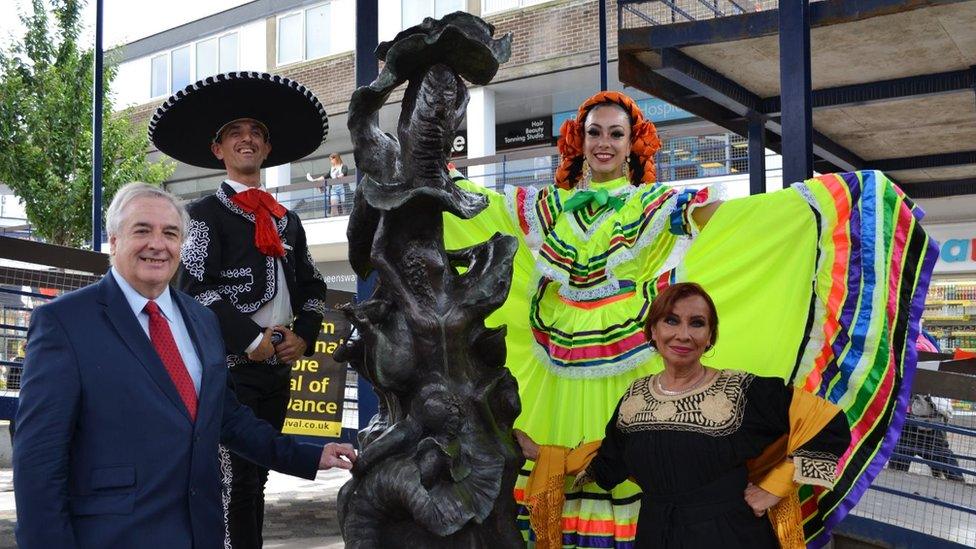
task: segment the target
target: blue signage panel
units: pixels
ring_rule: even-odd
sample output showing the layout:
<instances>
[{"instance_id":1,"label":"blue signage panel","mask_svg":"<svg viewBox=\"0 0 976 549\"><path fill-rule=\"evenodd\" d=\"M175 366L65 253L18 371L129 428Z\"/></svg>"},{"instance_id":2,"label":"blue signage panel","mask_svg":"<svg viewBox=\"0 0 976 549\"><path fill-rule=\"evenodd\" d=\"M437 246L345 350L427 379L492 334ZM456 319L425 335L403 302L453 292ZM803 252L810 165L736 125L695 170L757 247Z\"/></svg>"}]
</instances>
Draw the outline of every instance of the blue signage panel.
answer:
<instances>
[{"instance_id":1,"label":"blue signage panel","mask_svg":"<svg viewBox=\"0 0 976 549\"><path fill-rule=\"evenodd\" d=\"M646 117L656 123L693 118L694 115L660 99L656 98L649 98L636 101ZM553 114L553 121L552 126L554 136L558 136L563 122L567 119L575 118L577 111L567 111Z\"/></svg>"}]
</instances>

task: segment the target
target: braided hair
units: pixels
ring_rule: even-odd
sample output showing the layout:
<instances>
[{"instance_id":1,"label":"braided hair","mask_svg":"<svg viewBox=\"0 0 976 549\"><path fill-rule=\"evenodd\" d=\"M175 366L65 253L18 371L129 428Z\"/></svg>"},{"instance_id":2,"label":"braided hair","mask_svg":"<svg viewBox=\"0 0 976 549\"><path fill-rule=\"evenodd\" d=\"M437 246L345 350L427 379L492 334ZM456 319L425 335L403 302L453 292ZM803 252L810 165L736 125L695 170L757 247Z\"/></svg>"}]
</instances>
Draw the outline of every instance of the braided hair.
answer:
<instances>
[{"instance_id":1,"label":"braided hair","mask_svg":"<svg viewBox=\"0 0 976 549\"><path fill-rule=\"evenodd\" d=\"M583 129L587 115L594 109L601 106L612 105L623 110L627 114L631 124L631 152L627 161L632 184L653 183L656 179L654 156L661 145L656 128L652 122L646 119L634 100L622 93L613 91L603 91L589 98L579 107L577 117L564 121L557 144L560 152L561 160L555 175L555 182L558 187L566 189L574 188L582 175L584 134Z\"/></svg>"}]
</instances>

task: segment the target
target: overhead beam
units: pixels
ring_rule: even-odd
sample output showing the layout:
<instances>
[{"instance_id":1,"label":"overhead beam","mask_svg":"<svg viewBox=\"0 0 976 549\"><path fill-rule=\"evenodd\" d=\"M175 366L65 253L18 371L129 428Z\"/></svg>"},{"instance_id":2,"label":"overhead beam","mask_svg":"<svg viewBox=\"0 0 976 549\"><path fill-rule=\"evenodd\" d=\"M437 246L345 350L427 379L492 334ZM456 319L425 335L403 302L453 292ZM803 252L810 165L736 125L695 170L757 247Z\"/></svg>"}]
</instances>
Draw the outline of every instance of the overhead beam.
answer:
<instances>
[{"instance_id":1,"label":"overhead beam","mask_svg":"<svg viewBox=\"0 0 976 549\"><path fill-rule=\"evenodd\" d=\"M621 54L619 59L618 74L620 81L666 101L699 117L714 123L744 137L748 137L748 114L741 114L758 101L758 97L744 89L735 93L736 99L725 98L720 101L714 101L708 97L718 90L729 91L724 86L730 83L725 77L676 51L680 55L664 56L655 56L655 65L649 66L631 54ZM823 161L816 168L822 173L860 170L864 165L864 160L819 132L813 131L813 153ZM766 148L781 153L782 125L780 119L765 119L766 129L770 132L766 137ZM698 71L691 71L696 78L681 78L690 88L679 84L659 72L675 76L675 72L664 70L666 66L675 70L681 64L675 60L683 58L691 60L687 67L699 67Z\"/></svg>"},{"instance_id":2,"label":"overhead beam","mask_svg":"<svg viewBox=\"0 0 976 549\"><path fill-rule=\"evenodd\" d=\"M619 59L618 74L621 83L637 88L743 137L748 137L748 118L737 113L740 109L733 110L710 100L700 93L704 88L699 87L698 91L689 89L652 70L644 63L631 54L621 54ZM821 173L852 171L863 168L864 161L859 157L818 132L813 131L813 152L821 160L816 167ZM782 127L779 119L766 119L765 124L767 131L766 138L766 148L780 153L782 149L781 133ZM694 86L699 86L690 82Z\"/></svg>"},{"instance_id":3,"label":"overhead beam","mask_svg":"<svg viewBox=\"0 0 976 549\"><path fill-rule=\"evenodd\" d=\"M962 151L957 152L908 157L872 160L866 161L868 167L887 172L891 171L924 169L972 165L976 164L976 151Z\"/></svg>"},{"instance_id":4,"label":"overhead beam","mask_svg":"<svg viewBox=\"0 0 976 549\"><path fill-rule=\"evenodd\" d=\"M652 49L673 48L733 41L777 34L779 30L779 15L777 9L737 15L722 18L619 30L618 43L620 52L640 52ZM827 0L810 4L810 22L811 28L834 24L850 22L924 8L963 2L968 0Z\"/></svg>"},{"instance_id":5,"label":"overhead beam","mask_svg":"<svg viewBox=\"0 0 976 549\"><path fill-rule=\"evenodd\" d=\"M633 56L621 55L620 81L632 85L726 128L730 127L691 109L697 108L700 112L708 102L720 108L709 112L721 113L722 117L742 116L737 123L735 132L744 136L748 135L748 120L753 112L757 114L761 100L757 95L709 67L676 49L666 49L657 54L651 53L652 64L647 66ZM813 153L835 165L834 171L853 171L863 167L863 160L825 136L813 130ZM779 118L765 120L766 128L777 135L782 135L783 129ZM635 81L644 79L652 88L644 88ZM624 68L626 63L637 63L638 69ZM683 106L682 101L689 101L697 105L691 108ZM627 78L635 78L633 82L624 78L625 69L628 74ZM665 86L661 77L672 84Z\"/></svg>"},{"instance_id":6,"label":"overhead beam","mask_svg":"<svg viewBox=\"0 0 976 549\"><path fill-rule=\"evenodd\" d=\"M744 87L698 61L673 48L668 48L661 51L658 57L661 66L654 71L682 86L742 116L760 111L761 98Z\"/></svg>"},{"instance_id":7,"label":"overhead beam","mask_svg":"<svg viewBox=\"0 0 976 549\"><path fill-rule=\"evenodd\" d=\"M621 54L618 63L618 77L621 82L667 101L675 106L741 135L746 135L746 122L742 116L731 110L708 100L695 91L690 90L655 72L642 62L631 55Z\"/></svg>"},{"instance_id":8,"label":"overhead beam","mask_svg":"<svg viewBox=\"0 0 976 549\"><path fill-rule=\"evenodd\" d=\"M899 78L895 79L813 90L812 95L812 105L814 109L823 108L833 108L866 104L913 97L929 96L967 91L972 91L976 83L976 68L967 69ZM764 114L772 116L780 115L781 109L781 97L770 97L760 100L759 110Z\"/></svg>"},{"instance_id":9,"label":"overhead beam","mask_svg":"<svg viewBox=\"0 0 976 549\"><path fill-rule=\"evenodd\" d=\"M963 179L925 182L899 184L903 191L910 197L914 199L935 198L963 195L976 195L976 178L967 178Z\"/></svg>"}]
</instances>

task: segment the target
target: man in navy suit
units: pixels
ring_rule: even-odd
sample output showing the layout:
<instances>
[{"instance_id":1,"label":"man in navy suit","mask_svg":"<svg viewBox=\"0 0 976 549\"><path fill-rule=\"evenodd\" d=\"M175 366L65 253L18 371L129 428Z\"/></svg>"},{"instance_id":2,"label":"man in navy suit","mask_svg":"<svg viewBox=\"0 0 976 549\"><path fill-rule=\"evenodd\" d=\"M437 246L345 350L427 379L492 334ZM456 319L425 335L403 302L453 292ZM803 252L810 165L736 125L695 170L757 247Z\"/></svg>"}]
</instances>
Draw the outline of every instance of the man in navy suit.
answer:
<instances>
[{"instance_id":1,"label":"man in navy suit","mask_svg":"<svg viewBox=\"0 0 976 549\"><path fill-rule=\"evenodd\" d=\"M214 548L223 546L225 535L217 448L219 442L260 465L311 480L319 468L350 467L356 456L351 446L302 444L276 431L238 402L228 380L223 339L215 315L190 297L168 287L179 263L187 216L172 194L137 182L120 189L106 214L113 268L100 282L63 296L34 311L28 337L13 458L18 522L16 534L20 548Z\"/></svg>"}]
</instances>

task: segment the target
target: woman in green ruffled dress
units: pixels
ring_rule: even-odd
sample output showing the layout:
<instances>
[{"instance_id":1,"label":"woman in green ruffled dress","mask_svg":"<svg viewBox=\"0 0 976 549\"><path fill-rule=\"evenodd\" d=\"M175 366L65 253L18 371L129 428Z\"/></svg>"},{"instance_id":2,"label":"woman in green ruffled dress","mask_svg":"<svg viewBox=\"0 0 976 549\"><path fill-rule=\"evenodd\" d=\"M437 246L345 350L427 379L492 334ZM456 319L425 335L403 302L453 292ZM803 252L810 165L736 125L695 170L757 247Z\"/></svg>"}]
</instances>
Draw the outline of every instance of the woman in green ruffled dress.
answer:
<instances>
[{"instance_id":1,"label":"woman in green ruffled dress","mask_svg":"<svg viewBox=\"0 0 976 549\"><path fill-rule=\"evenodd\" d=\"M558 144L562 159L553 184L542 188L508 187L503 194L487 190L452 172L459 186L489 196L490 206L469 221L445 215L445 242L449 249L470 246L500 232L520 237L509 300L490 320L507 326L508 366L518 380L523 412L515 425L541 444L569 447L601 439L616 402L633 380L661 370L661 362L642 334L651 302L660 290L676 281L697 281L714 299L726 334L708 358L710 365L776 377L842 406L852 427L852 444L840 462L834 490L805 486L799 492L806 537L814 546L826 542L826 532L846 515L887 459L900 428L915 361L914 342L936 249L917 221L922 215L908 198L879 172L831 174L800 182L783 191L724 201L719 189L679 190L655 182L654 154L660 146L655 127L628 96L617 92L602 92L582 103L577 118L564 122ZM568 478L562 513L563 547L631 547L641 499L637 487L627 481L608 493L591 484L576 490ZM515 498L526 506L546 504L532 499L528 468L516 485ZM519 518L528 541L534 541L526 509Z\"/></svg>"}]
</instances>

